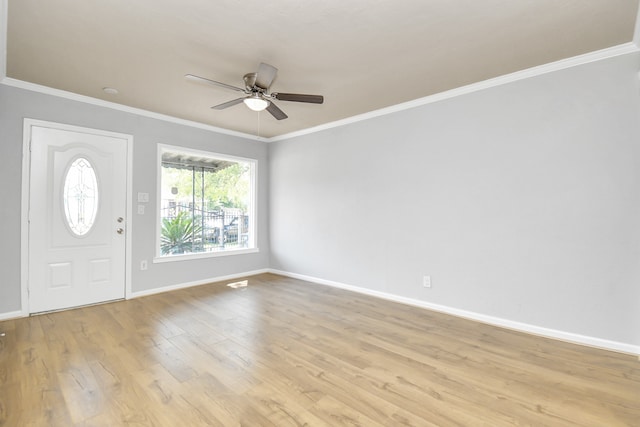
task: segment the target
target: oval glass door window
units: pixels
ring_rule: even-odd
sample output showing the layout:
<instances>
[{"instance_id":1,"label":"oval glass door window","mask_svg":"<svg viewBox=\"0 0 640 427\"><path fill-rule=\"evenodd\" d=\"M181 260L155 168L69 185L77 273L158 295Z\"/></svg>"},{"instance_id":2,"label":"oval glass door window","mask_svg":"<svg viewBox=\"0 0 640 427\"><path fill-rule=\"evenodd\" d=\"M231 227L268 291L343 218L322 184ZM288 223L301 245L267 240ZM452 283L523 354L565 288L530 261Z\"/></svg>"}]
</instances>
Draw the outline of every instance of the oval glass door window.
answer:
<instances>
[{"instance_id":1,"label":"oval glass door window","mask_svg":"<svg viewBox=\"0 0 640 427\"><path fill-rule=\"evenodd\" d=\"M98 188L96 175L91 163L88 159L80 157L75 160L68 169L64 182L64 192L63 192L65 215L69 227L74 234L78 236L82 236L88 233L91 229L94 223L98 209Z\"/></svg>"}]
</instances>

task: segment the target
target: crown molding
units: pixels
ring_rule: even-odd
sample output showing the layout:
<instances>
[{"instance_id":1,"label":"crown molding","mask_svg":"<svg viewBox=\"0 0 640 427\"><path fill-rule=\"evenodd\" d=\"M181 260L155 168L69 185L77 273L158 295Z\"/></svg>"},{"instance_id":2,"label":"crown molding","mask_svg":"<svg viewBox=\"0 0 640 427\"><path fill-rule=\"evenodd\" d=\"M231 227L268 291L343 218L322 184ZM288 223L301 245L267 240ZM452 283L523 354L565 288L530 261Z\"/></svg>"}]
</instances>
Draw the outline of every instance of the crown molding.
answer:
<instances>
[{"instance_id":1,"label":"crown molding","mask_svg":"<svg viewBox=\"0 0 640 427\"><path fill-rule=\"evenodd\" d=\"M120 111L146 117L160 120L228 135L263 142L269 139L201 123L158 113L138 108L128 106L91 97L28 82L6 77L4 77L0 82L2 84L9 86L54 96Z\"/></svg>"},{"instance_id":2,"label":"crown molding","mask_svg":"<svg viewBox=\"0 0 640 427\"><path fill-rule=\"evenodd\" d=\"M538 66L446 91L392 106L372 111L336 121L274 137L266 138L175 117L111 102L6 77L7 62L8 0L0 0L0 59L0 84L37 92L121 111L191 127L260 142L276 142L306 135L414 108L471 93L521 80L605 59L640 51L640 7L638 13L633 39L631 42L573 57Z\"/></svg>"},{"instance_id":3,"label":"crown molding","mask_svg":"<svg viewBox=\"0 0 640 427\"><path fill-rule=\"evenodd\" d=\"M290 139L370 119L414 108L486 89L574 67L585 64L640 51L639 45L631 42L624 44L557 61L508 74L435 94L414 100L332 122L295 132L269 138L266 142L272 142Z\"/></svg>"},{"instance_id":4,"label":"crown molding","mask_svg":"<svg viewBox=\"0 0 640 427\"><path fill-rule=\"evenodd\" d=\"M131 107L99 99L23 81L7 77L7 63L8 13L8 0L0 0L0 84L72 100L112 109L169 122L219 133L251 140L264 142L269 139L213 126L193 121L178 118L142 109Z\"/></svg>"}]
</instances>

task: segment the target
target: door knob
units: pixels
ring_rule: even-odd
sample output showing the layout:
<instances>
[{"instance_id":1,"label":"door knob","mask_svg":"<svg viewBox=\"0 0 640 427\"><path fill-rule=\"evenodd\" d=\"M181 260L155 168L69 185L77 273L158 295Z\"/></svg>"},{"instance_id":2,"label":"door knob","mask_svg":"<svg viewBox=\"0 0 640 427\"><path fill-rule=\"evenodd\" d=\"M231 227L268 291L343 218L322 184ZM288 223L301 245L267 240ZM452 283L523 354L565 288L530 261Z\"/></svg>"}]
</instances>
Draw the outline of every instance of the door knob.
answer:
<instances>
[{"instance_id":1,"label":"door knob","mask_svg":"<svg viewBox=\"0 0 640 427\"><path fill-rule=\"evenodd\" d=\"M124 233L124 229L123 228L119 228L115 231L119 234L123 234Z\"/></svg>"}]
</instances>

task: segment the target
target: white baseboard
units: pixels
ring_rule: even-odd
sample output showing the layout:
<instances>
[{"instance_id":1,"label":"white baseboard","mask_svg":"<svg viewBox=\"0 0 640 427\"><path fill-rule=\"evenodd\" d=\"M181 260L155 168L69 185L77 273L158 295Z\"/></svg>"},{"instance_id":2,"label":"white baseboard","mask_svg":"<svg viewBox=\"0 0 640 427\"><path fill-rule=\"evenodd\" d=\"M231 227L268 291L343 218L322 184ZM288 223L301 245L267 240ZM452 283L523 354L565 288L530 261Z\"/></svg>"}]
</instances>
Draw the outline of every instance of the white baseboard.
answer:
<instances>
[{"instance_id":1,"label":"white baseboard","mask_svg":"<svg viewBox=\"0 0 640 427\"><path fill-rule=\"evenodd\" d=\"M319 284L351 291L379 298L448 314L504 328L572 343L640 356L640 346L597 338L523 323L446 306L387 293L314 277L275 269L268 269L271 273Z\"/></svg>"},{"instance_id":2,"label":"white baseboard","mask_svg":"<svg viewBox=\"0 0 640 427\"><path fill-rule=\"evenodd\" d=\"M1 313L0 314L0 321L14 319L16 318L27 317L27 314L20 310L16 311L9 312Z\"/></svg>"},{"instance_id":3,"label":"white baseboard","mask_svg":"<svg viewBox=\"0 0 640 427\"><path fill-rule=\"evenodd\" d=\"M296 273L267 268L195 281L130 293L126 299L135 298L223 281L230 280L266 273L270 273L302 280L312 283L334 287L404 304L444 313L484 323L531 334L587 346L640 356L640 346L597 338L528 324L437 304L355 286ZM23 317L27 315L21 311L0 313L0 321Z\"/></svg>"},{"instance_id":4,"label":"white baseboard","mask_svg":"<svg viewBox=\"0 0 640 427\"><path fill-rule=\"evenodd\" d=\"M146 290L136 292L132 292L126 295L126 299L131 299L181 289L229 280L261 274L269 272L269 269L260 269L252 271L217 277L196 281L184 283ZM0 321L24 317L28 317L29 313L20 310L10 312L0 313Z\"/></svg>"},{"instance_id":5,"label":"white baseboard","mask_svg":"<svg viewBox=\"0 0 640 427\"><path fill-rule=\"evenodd\" d=\"M142 297L176 290L218 282L261 274L269 272L269 269L261 269L252 271L222 276L184 283L146 290L133 292L127 295L127 299Z\"/></svg>"}]
</instances>

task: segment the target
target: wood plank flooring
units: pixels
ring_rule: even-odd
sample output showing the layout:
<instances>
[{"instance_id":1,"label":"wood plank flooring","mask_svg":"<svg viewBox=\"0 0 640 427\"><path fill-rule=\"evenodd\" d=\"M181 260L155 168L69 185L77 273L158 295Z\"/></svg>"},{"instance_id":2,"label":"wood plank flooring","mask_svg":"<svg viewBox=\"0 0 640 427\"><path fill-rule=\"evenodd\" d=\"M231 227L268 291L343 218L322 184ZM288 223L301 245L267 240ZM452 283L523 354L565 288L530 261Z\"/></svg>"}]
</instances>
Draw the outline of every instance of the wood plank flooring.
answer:
<instances>
[{"instance_id":1,"label":"wood plank flooring","mask_svg":"<svg viewBox=\"0 0 640 427\"><path fill-rule=\"evenodd\" d=\"M549 340L357 294L269 274L248 277L248 286L234 289L218 283L131 300L0 322L0 371L0 426L492 426L640 426L640 363L636 357Z\"/></svg>"}]
</instances>

